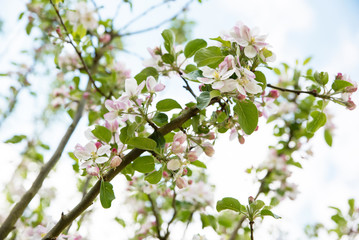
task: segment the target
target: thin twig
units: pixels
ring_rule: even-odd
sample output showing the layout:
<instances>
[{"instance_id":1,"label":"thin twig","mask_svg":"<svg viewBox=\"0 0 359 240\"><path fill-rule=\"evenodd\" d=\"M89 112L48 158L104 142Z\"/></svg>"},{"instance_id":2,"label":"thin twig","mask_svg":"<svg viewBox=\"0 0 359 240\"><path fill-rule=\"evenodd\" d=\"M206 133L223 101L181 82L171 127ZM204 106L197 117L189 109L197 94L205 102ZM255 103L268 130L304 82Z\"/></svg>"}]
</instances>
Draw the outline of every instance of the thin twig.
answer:
<instances>
[{"instance_id":1,"label":"thin twig","mask_svg":"<svg viewBox=\"0 0 359 240\"><path fill-rule=\"evenodd\" d=\"M66 34L68 38L69 43L70 43L76 52L89 78L97 92L99 92L102 96L107 97L96 85L91 73L90 72L88 67L83 58L81 53L75 45L71 39L71 37L67 29L59 12L59 11L56 6L53 2L54 1L50 0L50 2L54 9L60 21L60 23L64 29Z\"/></svg>"},{"instance_id":2,"label":"thin twig","mask_svg":"<svg viewBox=\"0 0 359 240\"><path fill-rule=\"evenodd\" d=\"M315 91L306 91L300 90L288 89L276 86L269 84L267 84L267 88L268 87L279 90L285 92L289 92L294 93L298 95L302 93L311 95L315 97L318 97L324 99L331 99L331 97L332 96L319 94Z\"/></svg>"},{"instance_id":3,"label":"thin twig","mask_svg":"<svg viewBox=\"0 0 359 240\"><path fill-rule=\"evenodd\" d=\"M251 220L249 224L250 224L251 238L251 240L254 240L253 230L253 226L254 222L252 221Z\"/></svg>"},{"instance_id":4,"label":"thin twig","mask_svg":"<svg viewBox=\"0 0 359 240\"><path fill-rule=\"evenodd\" d=\"M121 33L123 34L119 33L120 38L121 37L126 36L139 34L150 31L156 29L160 27L166 23L171 21L175 19L184 11L185 11L193 0L189 0L179 12L170 18L164 20L158 24L154 26L139 30L133 32Z\"/></svg>"},{"instance_id":5,"label":"thin twig","mask_svg":"<svg viewBox=\"0 0 359 240\"><path fill-rule=\"evenodd\" d=\"M176 195L175 186L173 190L172 207L174 211L172 217L168 223L167 226L166 231L166 235L165 233L164 239L168 239L170 232L169 233L169 228L173 221L174 221L177 214L176 201Z\"/></svg>"},{"instance_id":6,"label":"thin twig","mask_svg":"<svg viewBox=\"0 0 359 240\"><path fill-rule=\"evenodd\" d=\"M161 221L158 211L157 205L155 201L154 201L150 195L151 194L147 194L147 196L150 202L152 211L155 217L156 222L156 226L157 236L159 239L163 239L163 237L161 235Z\"/></svg>"},{"instance_id":7,"label":"thin twig","mask_svg":"<svg viewBox=\"0 0 359 240\"><path fill-rule=\"evenodd\" d=\"M167 3L168 2L173 1L175 0L164 0L164 1L152 6L140 14L136 17L131 20L120 29L120 31L124 30L130 26L132 24L140 19L145 16L153 10Z\"/></svg>"},{"instance_id":8,"label":"thin twig","mask_svg":"<svg viewBox=\"0 0 359 240\"><path fill-rule=\"evenodd\" d=\"M186 86L183 86L183 88L184 88L191 93L192 96L196 99L197 99L197 97L195 93L194 93L187 80L183 77L181 72L179 72L179 74L182 80L185 82Z\"/></svg>"}]
</instances>

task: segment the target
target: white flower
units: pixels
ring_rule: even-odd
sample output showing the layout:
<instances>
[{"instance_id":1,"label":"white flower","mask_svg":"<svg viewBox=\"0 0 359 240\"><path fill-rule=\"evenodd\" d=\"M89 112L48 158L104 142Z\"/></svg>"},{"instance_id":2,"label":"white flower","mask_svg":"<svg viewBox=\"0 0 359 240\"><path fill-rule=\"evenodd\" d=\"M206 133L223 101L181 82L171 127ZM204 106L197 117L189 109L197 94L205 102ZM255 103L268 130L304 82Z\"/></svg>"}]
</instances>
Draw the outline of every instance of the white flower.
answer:
<instances>
[{"instance_id":1,"label":"white flower","mask_svg":"<svg viewBox=\"0 0 359 240\"><path fill-rule=\"evenodd\" d=\"M125 91L124 95L130 98L133 97L137 97L141 92L144 87L145 83L145 81L142 81L138 86L136 79L132 78L130 78L125 80Z\"/></svg>"},{"instance_id":2,"label":"white flower","mask_svg":"<svg viewBox=\"0 0 359 240\"><path fill-rule=\"evenodd\" d=\"M170 160L167 164L167 168L170 170L174 171L178 170L181 166L181 162L177 159L174 159Z\"/></svg>"},{"instance_id":3,"label":"white flower","mask_svg":"<svg viewBox=\"0 0 359 240\"><path fill-rule=\"evenodd\" d=\"M90 159L92 160L84 163L81 166L81 168L85 168L90 165L92 165L92 162L93 161L96 163L99 164L105 163L109 158L107 157L110 155L111 151L110 152L111 146L109 145L104 145L100 146L97 150L96 144L92 141L88 143L83 147L79 144L76 145L75 148L74 154L78 159L82 161L86 161ZM103 156L103 155L107 155L107 156Z\"/></svg>"},{"instance_id":4,"label":"white flower","mask_svg":"<svg viewBox=\"0 0 359 240\"><path fill-rule=\"evenodd\" d=\"M148 92L152 93L159 92L163 90L164 90L165 86L165 85L161 83L157 83L157 82L153 76L148 76L150 77L147 77L146 81L146 85Z\"/></svg>"}]
</instances>

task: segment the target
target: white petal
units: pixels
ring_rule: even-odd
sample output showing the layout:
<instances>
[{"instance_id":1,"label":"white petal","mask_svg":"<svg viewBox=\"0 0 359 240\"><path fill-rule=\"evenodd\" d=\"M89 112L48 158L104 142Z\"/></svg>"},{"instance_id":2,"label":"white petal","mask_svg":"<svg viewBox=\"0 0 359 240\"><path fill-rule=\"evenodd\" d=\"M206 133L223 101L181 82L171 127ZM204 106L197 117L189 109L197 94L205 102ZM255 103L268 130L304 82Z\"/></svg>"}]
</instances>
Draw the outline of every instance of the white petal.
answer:
<instances>
[{"instance_id":1,"label":"white petal","mask_svg":"<svg viewBox=\"0 0 359 240\"><path fill-rule=\"evenodd\" d=\"M214 79L199 77L196 79L203 83L208 84L210 84L214 82Z\"/></svg>"},{"instance_id":2,"label":"white petal","mask_svg":"<svg viewBox=\"0 0 359 240\"><path fill-rule=\"evenodd\" d=\"M249 45L245 47L244 50L245 55L249 58L252 58L256 56L257 55L257 51L256 50L252 45Z\"/></svg>"},{"instance_id":3,"label":"white petal","mask_svg":"<svg viewBox=\"0 0 359 240\"><path fill-rule=\"evenodd\" d=\"M138 87L137 82L134 78L130 78L125 80L125 91L129 96L133 96L135 94L137 87Z\"/></svg>"},{"instance_id":4,"label":"white petal","mask_svg":"<svg viewBox=\"0 0 359 240\"><path fill-rule=\"evenodd\" d=\"M207 66L203 67L199 69L202 70L202 75L207 78L212 78L214 73L216 70L211 68Z\"/></svg>"},{"instance_id":5,"label":"white petal","mask_svg":"<svg viewBox=\"0 0 359 240\"><path fill-rule=\"evenodd\" d=\"M94 161L98 164L101 164L106 162L110 159L107 157L99 157Z\"/></svg>"},{"instance_id":6,"label":"white petal","mask_svg":"<svg viewBox=\"0 0 359 240\"><path fill-rule=\"evenodd\" d=\"M153 92L155 87L157 83L154 77L152 76L148 76L150 77L147 77L146 81L146 85L147 89L149 92Z\"/></svg>"},{"instance_id":7,"label":"white petal","mask_svg":"<svg viewBox=\"0 0 359 240\"><path fill-rule=\"evenodd\" d=\"M247 95L245 90L241 85L237 84L237 89L239 92L241 94L245 96Z\"/></svg>"},{"instance_id":8,"label":"white petal","mask_svg":"<svg viewBox=\"0 0 359 240\"><path fill-rule=\"evenodd\" d=\"M76 150L75 149L74 154L76 157L77 158L80 160L86 160L90 158L91 156L91 154L84 150L80 151L82 150Z\"/></svg>"},{"instance_id":9,"label":"white petal","mask_svg":"<svg viewBox=\"0 0 359 240\"><path fill-rule=\"evenodd\" d=\"M96 152L97 150L97 148L94 142L90 141L92 142L87 143L84 147L86 152L88 152L90 155L92 152Z\"/></svg>"},{"instance_id":10,"label":"white petal","mask_svg":"<svg viewBox=\"0 0 359 240\"><path fill-rule=\"evenodd\" d=\"M85 133L85 137L89 140L93 140L96 139L96 138L91 131L91 129L89 128L85 131L84 135Z\"/></svg>"},{"instance_id":11,"label":"white petal","mask_svg":"<svg viewBox=\"0 0 359 240\"><path fill-rule=\"evenodd\" d=\"M224 85L224 81L217 81L212 84L213 89L221 89Z\"/></svg>"},{"instance_id":12,"label":"white petal","mask_svg":"<svg viewBox=\"0 0 359 240\"><path fill-rule=\"evenodd\" d=\"M262 91L262 87L261 87L254 82L255 81L251 81L244 86L247 92L253 94L261 93Z\"/></svg>"},{"instance_id":13,"label":"white petal","mask_svg":"<svg viewBox=\"0 0 359 240\"><path fill-rule=\"evenodd\" d=\"M101 156L102 155L104 154L109 155L110 153L111 146L109 145L104 145L100 147L97 151L97 155Z\"/></svg>"}]
</instances>

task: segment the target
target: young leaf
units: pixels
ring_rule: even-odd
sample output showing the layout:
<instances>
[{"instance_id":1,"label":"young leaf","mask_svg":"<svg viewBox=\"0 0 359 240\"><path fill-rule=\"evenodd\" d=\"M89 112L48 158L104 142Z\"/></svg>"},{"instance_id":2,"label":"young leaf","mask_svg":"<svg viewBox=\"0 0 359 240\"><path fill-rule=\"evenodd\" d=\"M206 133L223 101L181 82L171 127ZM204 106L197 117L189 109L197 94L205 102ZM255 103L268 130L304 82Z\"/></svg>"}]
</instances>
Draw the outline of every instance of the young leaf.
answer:
<instances>
[{"instance_id":1,"label":"young leaf","mask_svg":"<svg viewBox=\"0 0 359 240\"><path fill-rule=\"evenodd\" d=\"M110 130L105 127L97 125L94 130L91 131L94 135L98 139L107 143L111 140L112 136L112 134Z\"/></svg>"},{"instance_id":2,"label":"young leaf","mask_svg":"<svg viewBox=\"0 0 359 240\"><path fill-rule=\"evenodd\" d=\"M143 173L147 173L152 172L155 168L154 158L151 156L143 156L134 160L134 161L132 164L133 169L139 172Z\"/></svg>"},{"instance_id":3,"label":"young leaf","mask_svg":"<svg viewBox=\"0 0 359 240\"><path fill-rule=\"evenodd\" d=\"M207 42L205 40L201 39L196 39L189 41L186 45L184 50L184 54L186 58L189 58L193 56L198 50L207 46Z\"/></svg>"},{"instance_id":4,"label":"young leaf","mask_svg":"<svg viewBox=\"0 0 359 240\"><path fill-rule=\"evenodd\" d=\"M154 140L147 138L139 137L135 137L128 140L127 144L139 149L147 150L151 151L155 150L157 144L156 143Z\"/></svg>"},{"instance_id":5,"label":"young leaf","mask_svg":"<svg viewBox=\"0 0 359 240\"><path fill-rule=\"evenodd\" d=\"M329 77L327 72L319 72L321 73L316 72L315 71L314 76L315 81L322 85L324 85L328 82L329 78Z\"/></svg>"},{"instance_id":6,"label":"young leaf","mask_svg":"<svg viewBox=\"0 0 359 240\"><path fill-rule=\"evenodd\" d=\"M145 68L139 73L134 77L137 81L138 84L147 79L148 76L152 76L156 79L158 79L159 74L157 70L155 68L151 67L146 67L148 68Z\"/></svg>"},{"instance_id":7,"label":"young leaf","mask_svg":"<svg viewBox=\"0 0 359 240\"><path fill-rule=\"evenodd\" d=\"M243 101L236 101L236 104L233 109L235 113L236 113L238 117L238 121L241 127L244 131L246 134L250 135L256 128L258 124L258 111L256 106L251 101L247 100Z\"/></svg>"},{"instance_id":8,"label":"young leaf","mask_svg":"<svg viewBox=\"0 0 359 240\"><path fill-rule=\"evenodd\" d=\"M179 108L180 109L182 108L180 104L176 101L172 99L166 99L159 101L156 105L157 110L160 111L165 112L169 111L173 109Z\"/></svg>"},{"instance_id":9,"label":"young leaf","mask_svg":"<svg viewBox=\"0 0 359 240\"><path fill-rule=\"evenodd\" d=\"M159 112L157 112L152 120L153 120L153 122L160 126L164 125L164 124L168 123L168 116L166 114Z\"/></svg>"},{"instance_id":10,"label":"young leaf","mask_svg":"<svg viewBox=\"0 0 359 240\"><path fill-rule=\"evenodd\" d=\"M345 88L351 86L353 86L353 84L344 80L337 79L333 82L332 87L332 88L335 92L340 91L341 91Z\"/></svg>"},{"instance_id":11,"label":"young leaf","mask_svg":"<svg viewBox=\"0 0 359 240\"><path fill-rule=\"evenodd\" d=\"M208 105L209 104L211 99L210 94L209 92L205 91L206 92L202 92L199 96L198 98L197 96L197 108L201 110L205 109Z\"/></svg>"},{"instance_id":12,"label":"young leaf","mask_svg":"<svg viewBox=\"0 0 359 240\"><path fill-rule=\"evenodd\" d=\"M27 138L27 136L25 135L14 135L13 137L5 141L5 143L13 143L13 144L21 142L22 140Z\"/></svg>"},{"instance_id":13,"label":"young leaf","mask_svg":"<svg viewBox=\"0 0 359 240\"><path fill-rule=\"evenodd\" d=\"M161 33L163 34L161 34L164 40L164 45L166 50L170 53L172 53L173 46L175 41L175 35L172 30L168 29L165 30Z\"/></svg>"},{"instance_id":14,"label":"young leaf","mask_svg":"<svg viewBox=\"0 0 359 240\"><path fill-rule=\"evenodd\" d=\"M313 119L308 123L306 128L307 132L311 133L315 133L319 128L325 125L326 121L326 115L324 113L317 111L313 111L311 114L311 115Z\"/></svg>"},{"instance_id":15,"label":"young leaf","mask_svg":"<svg viewBox=\"0 0 359 240\"><path fill-rule=\"evenodd\" d=\"M261 210L260 214L262 217L265 216L271 216L276 219L280 219L281 217L275 214L269 210L268 209L265 209Z\"/></svg>"},{"instance_id":16,"label":"young leaf","mask_svg":"<svg viewBox=\"0 0 359 240\"><path fill-rule=\"evenodd\" d=\"M194 61L196 62L198 67L208 66L214 68L215 68L224 60L224 56L223 56L219 47L211 46L212 47L204 48L203 48L196 52L196 53L194 57Z\"/></svg>"},{"instance_id":17,"label":"young leaf","mask_svg":"<svg viewBox=\"0 0 359 240\"><path fill-rule=\"evenodd\" d=\"M147 181L151 184L156 184L162 179L162 175L163 169L161 168L160 170L153 172L146 176L145 179Z\"/></svg>"},{"instance_id":18,"label":"young leaf","mask_svg":"<svg viewBox=\"0 0 359 240\"><path fill-rule=\"evenodd\" d=\"M100 189L100 199L101 205L105 208L110 208L111 206L112 201L116 198L115 197L113 190L113 187L111 183L110 182L106 182L102 180L101 182Z\"/></svg>"},{"instance_id":19,"label":"young leaf","mask_svg":"<svg viewBox=\"0 0 359 240\"><path fill-rule=\"evenodd\" d=\"M325 129L324 133L324 137L327 144L331 147L332 145L332 140L333 142L332 135L329 129Z\"/></svg>"},{"instance_id":20,"label":"young leaf","mask_svg":"<svg viewBox=\"0 0 359 240\"><path fill-rule=\"evenodd\" d=\"M240 202L236 199L228 197L227 197L217 202L216 208L218 212L222 211L223 210L227 210L225 209L232 210L238 212L240 212L241 208L241 206Z\"/></svg>"},{"instance_id":21,"label":"young leaf","mask_svg":"<svg viewBox=\"0 0 359 240\"><path fill-rule=\"evenodd\" d=\"M258 82L262 83L262 89L264 90L266 88L266 84L267 84L265 75L261 72L260 71L256 71L254 72L256 77L255 80Z\"/></svg>"},{"instance_id":22,"label":"young leaf","mask_svg":"<svg viewBox=\"0 0 359 240\"><path fill-rule=\"evenodd\" d=\"M201 168L207 168L205 164L202 162L198 160L195 161L190 163L193 165Z\"/></svg>"}]
</instances>

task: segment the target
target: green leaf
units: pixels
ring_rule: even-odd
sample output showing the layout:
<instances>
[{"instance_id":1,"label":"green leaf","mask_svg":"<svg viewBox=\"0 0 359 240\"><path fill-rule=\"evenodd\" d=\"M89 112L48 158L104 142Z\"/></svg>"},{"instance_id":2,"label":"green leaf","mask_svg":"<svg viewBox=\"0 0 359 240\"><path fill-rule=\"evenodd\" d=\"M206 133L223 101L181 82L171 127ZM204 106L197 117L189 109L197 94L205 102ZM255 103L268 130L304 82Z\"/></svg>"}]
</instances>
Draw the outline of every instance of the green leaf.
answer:
<instances>
[{"instance_id":1,"label":"green leaf","mask_svg":"<svg viewBox=\"0 0 359 240\"><path fill-rule=\"evenodd\" d=\"M317 82L321 85L323 85L327 84L327 83L329 79L328 73L326 72L319 72L321 73L315 72L314 74L314 78L316 82Z\"/></svg>"},{"instance_id":2,"label":"green leaf","mask_svg":"<svg viewBox=\"0 0 359 240\"><path fill-rule=\"evenodd\" d=\"M201 70L195 70L185 75L184 77L188 80L196 82L199 82L199 80L196 80L200 77L203 77L202 72Z\"/></svg>"},{"instance_id":3,"label":"green leaf","mask_svg":"<svg viewBox=\"0 0 359 240\"><path fill-rule=\"evenodd\" d=\"M266 88L266 84L267 84L265 75L261 72L260 71L256 71L254 72L256 77L255 80L258 82L262 83L262 86L261 86L263 90Z\"/></svg>"},{"instance_id":4,"label":"green leaf","mask_svg":"<svg viewBox=\"0 0 359 240\"><path fill-rule=\"evenodd\" d=\"M189 58L193 56L198 50L207 46L207 42L205 40L201 39L196 39L189 41L186 45L184 50L184 54L186 58Z\"/></svg>"},{"instance_id":5,"label":"green leaf","mask_svg":"<svg viewBox=\"0 0 359 240\"><path fill-rule=\"evenodd\" d=\"M182 109L181 105L176 101L172 99L165 99L160 101L156 104L156 107L159 112L160 111L166 112L177 108Z\"/></svg>"},{"instance_id":6,"label":"green leaf","mask_svg":"<svg viewBox=\"0 0 359 240\"><path fill-rule=\"evenodd\" d=\"M146 67L148 68L145 68L139 73L134 77L137 81L138 84L147 79L147 77L152 76L156 79L158 79L159 74L157 70L155 68L151 67Z\"/></svg>"},{"instance_id":7,"label":"green leaf","mask_svg":"<svg viewBox=\"0 0 359 240\"><path fill-rule=\"evenodd\" d=\"M175 59L173 55L171 54L165 53L167 54L162 55L161 59L162 59L164 63L171 64L173 63Z\"/></svg>"},{"instance_id":8,"label":"green leaf","mask_svg":"<svg viewBox=\"0 0 359 240\"><path fill-rule=\"evenodd\" d=\"M251 101L247 100L243 101L236 101L236 104L233 109L235 113L236 113L238 117L238 121L241 127L244 131L246 134L250 135L256 128L258 124L258 111L256 106Z\"/></svg>"},{"instance_id":9,"label":"green leaf","mask_svg":"<svg viewBox=\"0 0 359 240\"><path fill-rule=\"evenodd\" d=\"M262 209L264 210L261 210L260 214L262 217L265 216L271 216L276 219L280 219L281 217L275 214L271 211L267 209Z\"/></svg>"},{"instance_id":10,"label":"green leaf","mask_svg":"<svg viewBox=\"0 0 359 240\"><path fill-rule=\"evenodd\" d=\"M232 210L238 212L240 212L241 208L241 206L240 202L236 199L229 197L227 197L217 202L216 208L218 212L222 211L223 210Z\"/></svg>"},{"instance_id":11,"label":"green leaf","mask_svg":"<svg viewBox=\"0 0 359 240\"><path fill-rule=\"evenodd\" d=\"M126 224L124 220L120 218L116 217L115 216L115 221L121 225L122 227L126 227Z\"/></svg>"},{"instance_id":12,"label":"green leaf","mask_svg":"<svg viewBox=\"0 0 359 240\"><path fill-rule=\"evenodd\" d=\"M265 203L264 202L260 200L258 200L254 201L254 202L250 204L250 206L253 210L255 212L259 211L261 209L265 206Z\"/></svg>"},{"instance_id":13,"label":"green leaf","mask_svg":"<svg viewBox=\"0 0 359 240\"><path fill-rule=\"evenodd\" d=\"M163 169L161 168L160 170L153 172L146 176L145 179L147 181L151 184L157 184L162 179L162 175Z\"/></svg>"},{"instance_id":14,"label":"green leaf","mask_svg":"<svg viewBox=\"0 0 359 240\"><path fill-rule=\"evenodd\" d=\"M311 133L315 133L319 128L325 125L326 121L326 115L323 113L318 111L314 111L309 115L311 115L313 119L308 123L306 128L307 132Z\"/></svg>"},{"instance_id":15,"label":"green leaf","mask_svg":"<svg viewBox=\"0 0 359 240\"><path fill-rule=\"evenodd\" d=\"M337 79L333 82L332 87L332 89L336 92L344 90L346 87L353 86L353 84L344 80Z\"/></svg>"},{"instance_id":16,"label":"green leaf","mask_svg":"<svg viewBox=\"0 0 359 240\"><path fill-rule=\"evenodd\" d=\"M106 182L102 180L101 182L100 189L100 201L103 208L110 208L111 206L112 201L116 198L115 197L113 190L113 187L111 183L110 182Z\"/></svg>"},{"instance_id":17,"label":"green leaf","mask_svg":"<svg viewBox=\"0 0 359 240\"><path fill-rule=\"evenodd\" d=\"M309 63L312 58L313 57L310 57L306 58L303 62L303 66L304 66Z\"/></svg>"},{"instance_id":18,"label":"green leaf","mask_svg":"<svg viewBox=\"0 0 359 240\"><path fill-rule=\"evenodd\" d=\"M354 216L353 215L355 211L355 200L353 199L349 199L348 201L349 209L348 213L350 216Z\"/></svg>"},{"instance_id":19,"label":"green leaf","mask_svg":"<svg viewBox=\"0 0 359 240\"><path fill-rule=\"evenodd\" d=\"M332 146L332 142L333 140L332 135L329 129L325 129L324 133L324 137L326 142L330 147Z\"/></svg>"},{"instance_id":20,"label":"green leaf","mask_svg":"<svg viewBox=\"0 0 359 240\"><path fill-rule=\"evenodd\" d=\"M165 48L168 52L168 53L172 53L173 46L175 41L175 35L172 30L168 29L165 30L161 33L163 34L161 34L164 40L164 44Z\"/></svg>"},{"instance_id":21,"label":"green leaf","mask_svg":"<svg viewBox=\"0 0 359 240\"><path fill-rule=\"evenodd\" d=\"M13 137L5 141L5 143L14 143L12 144L18 143L27 138L27 136L25 135L14 135Z\"/></svg>"},{"instance_id":22,"label":"green leaf","mask_svg":"<svg viewBox=\"0 0 359 240\"><path fill-rule=\"evenodd\" d=\"M191 162L192 165L202 168L205 168L206 170L207 167L204 163L198 160Z\"/></svg>"},{"instance_id":23,"label":"green leaf","mask_svg":"<svg viewBox=\"0 0 359 240\"><path fill-rule=\"evenodd\" d=\"M210 93L210 97L211 99L218 96L221 96L221 92L218 90L212 90Z\"/></svg>"},{"instance_id":24,"label":"green leaf","mask_svg":"<svg viewBox=\"0 0 359 240\"><path fill-rule=\"evenodd\" d=\"M128 140L127 144L139 149L147 150L151 151L155 150L157 144L156 143L154 140L147 138L139 137L135 137Z\"/></svg>"},{"instance_id":25,"label":"green leaf","mask_svg":"<svg viewBox=\"0 0 359 240\"><path fill-rule=\"evenodd\" d=\"M204 48L203 48L196 52L195 57L194 55L194 60L197 64L198 67L208 66L212 68L216 68L224 59L224 56L223 56L219 47L211 46L212 47Z\"/></svg>"},{"instance_id":26,"label":"green leaf","mask_svg":"<svg viewBox=\"0 0 359 240\"><path fill-rule=\"evenodd\" d=\"M204 91L206 92L202 92L199 96L198 98L197 96L197 108L200 110L202 110L206 108L210 102L211 98L210 96L210 92Z\"/></svg>"},{"instance_id":27,"label":"green leaf","mask_svg":"<svg viewBox=\"0 0 359 240\"><path fill-rule=\"evenodd\" d=\"M162 126L167 123L168 123L168 116L166 114L159 112L157 112L152 120L155 123L160 126Z\"/></svg>"},{"instance_id":28,"label":"green leaf","mask_svg":"<svg viewBox=\"0 0 359 240\"><path fill-rule=\"evenodd\" d=\"M154 158L151 156L143 156L134 160L134 161L132 164L133 169L139 172L143 173L147 173L152 172L155 168Z\"/></svg>"},{"instance_id":29,"label":"green leaf","mask_svg":"<svg viewBox=\"0 0 359 240\"><path fill-rule=\"evenodd\" d=\"M110 130L105 127L97 125L94 130L91 131L94 135L98 139L107 143L111 140L112 136L112 134Z\"/></svg>"},{"instance_id":30,"label":"green leaf","mask_svg":"<svg viewBox=\"0 0 359 240\"><path fill-rule=\"evenodd\" d=\"M202 225L202 229L208 226L211 226L215 231L217 228L217 222L214 216L210 215L207 215L203 213L200 214Z\"/></svg>"},{"instance_id":31,"label":"green leaf","mask_svg":"<svg viewBox=\"0 0 359 240\"><path fill-rule=\"evenodd\" d=\"M230 48L231 46L231 42L229 41L224 40L220 37L216 37L218 38L211 38L209 39L217 41L221 43L222 43L223 46L226 47Z\"/></svg>"}]
</instances>

